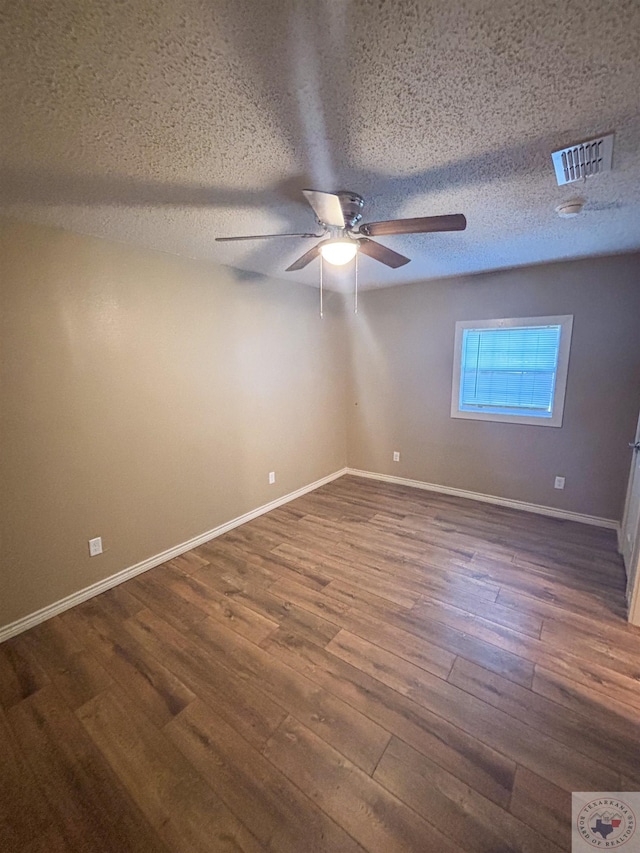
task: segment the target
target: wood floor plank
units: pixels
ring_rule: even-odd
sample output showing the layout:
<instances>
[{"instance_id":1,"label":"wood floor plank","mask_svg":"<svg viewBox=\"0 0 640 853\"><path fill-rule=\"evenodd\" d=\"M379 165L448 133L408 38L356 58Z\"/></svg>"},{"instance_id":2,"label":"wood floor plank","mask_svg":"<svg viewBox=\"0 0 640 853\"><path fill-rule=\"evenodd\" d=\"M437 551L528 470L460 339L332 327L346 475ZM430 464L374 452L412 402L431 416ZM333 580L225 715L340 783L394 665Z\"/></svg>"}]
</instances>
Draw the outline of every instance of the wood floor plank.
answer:
<instances>
[{"instance_id":1,"label":"wood floor plank","mask_svg":"<svg viewBox=\"0 0 640 853\"><path fill-rule=\"evenodd\" d=\"M411 632L400 629L383 621L381 613L377 617L368 602L364 609L359 600L342 621L346 629L370 640L386 650L393 649L393 653L407 661L433 674L446 679L456 657L455 651L425 641Z\"/></svg>"},{"instance_id":2,"label":"wood floor plank","mask_svg":"<svg viewBox=\"0 0 640 853\"><path fill-rule=\"evenodd\" d=\"M498 603L505 603L510 607L535 615L542 619L547 627L556 626L559 633L564 626L575 628L578 632L590 634L602 640L609 641L617 647L634 652L640 639L640 628L630 625L623 617L613 615L604 608L599 618L594 619L591 615L572 611L552 602L548 602L511 592L503 588L499 594Z\"/></svg>"},{"instance_id":3,"label":"wood floor plank","mask_svg":"<svg viewBox=\"0 0 640 853\"><path fill-rule=\"evenodd\" d=\"M251 546L230 540L226 534L198 547L197 552L208 558L210 565L206 567L209 571L217 576L223 576L228 573L232 575L239 575L253 583L262 585L268 588L280 575L270 567L273 560L273 553L266 543L261 544L254 536Z\"/></svg>"},{"instance_id":4,"label":"wood floor plank","mask_svg":"<svg viewBox=\"0 0 640 853\"><path fill-rule=\"evenodd\" d=\"M332 579L323 572L324 558L317 553L307 553L303 559L289 559L274 551L253 548L249 551L231 543L226 543L223 539L202 546L198 551L202 550L206 556L210 556L210 561L214 569L218 568L217 561L219 555L218 550L222 545L224 549L222 553L231 556L244 563L250 562L280 578L294 580L316 589L321 589Z\"/></svg>"},{"instance_id":5,"label":"wood floor plank","mask_svg":"<svg viewBox=\"0 0 640 853\"><path fill-rule=\"evenodd\" d=\"M471 596L462 597L457 595L454 603L441 601L437 594L427 598L422 596L416 607L415 612L438 621L443 621L447 624L456 625L465 624L456 620L457 615L464 621L470 617L477 617L497 624L501 626L537 639L541 634L543 623L541 618L495 602L490 602Z\"/></svg>"},{"instance_id":6,"label":"wood floor plank","mask_svg":"<svg viewBox=\"0 0 640 853\"><path fill-rule=\"evenodd\" d=\"M599 618L605 610L616 616L624 618L625 612L624 598L619 591L612 590L605 592L599 589L597 594L588 589L572 588L570 583L557 581L558 571L555 572L556 581L536 576L520 567L513 565L509 567L498 565L496 561L474 558L469 563L469 567L476 567L485 571L506 590L544 602L556 604L570 611L582 614L587 613Z\"/></svg>"},{"instance_id":7,"label":"wood floor plank","mask_svg":"<svg viewBox=\"0 0 640 853\"><path fill-rule=\"evenodd\" d=\"M188 636L184 636L152 611L144 611L126 621L122 628L142 643L146 643L151 653L165 662L196 696L211 704L220 714L250 742L260 748L286 716L286 711L248 679L220 662L217 658Z\"/></svg>"},{"instance_id":8,"label":"wood floor plank","mask_svg":"<svg viewBox=\"0 0 640 853\"><path fill-rule=\"evenodd\" d=\"M425 672L419 675L427 709L445 718L484 743L569 791L576 790L578 780L589 781L593 786L587 790L611 790L606 786L617 783L616 773L554 740L545 733L537 732L534 737L529 726L480 700L463 690ZM392 687L397 683L398 674L393 671L395 662L392 654L376 648L374 644L346 632L342 632L332 645L333 653ZM385 666L377 662L384 653Z\"/></svg>"},{"instance_id":9,"label":"wood floor plank","mask_svg":"<svg viewBox=\"0 0 640 853\"><path fill-rule=\"evenodd\" d=\"M326 647L327 651L384 683L399 693L421 703L427 698L433 681L427 671L373 643L359 637L353 633L342 629ZM442 678L446 679L457 658L453 658L444 672L435 674Z\"/></svg>"},{"instance_id":10,"label":"wood floor plank","mask_svg":"<svg viewBox=\"0 0 640 853\"><path fill-rule=\"evenodd\" d=\"M220 592L231 600L240 602L264 617L277 623L280 627L284 626L303 634L313 641L323 645L333 637L340 628L334 623L307 610L299 607L270 593L268 589L235 575L219 575L207 569L198 572L196 576L198 580Z\"/></svg>"},{"instance_id":11,"label":"wood floor plank","mask_svg":"<svg viewBox=\"0 0 640 853\"><path fill-rule=\"evenodd\" d=\"M401 612L412 608L413 604L408 608L404 605L397 604L376 594L361 584L341 579L333 579L324 587L323 592L327 597L341 602L350 607L354 607L374 617L385 619L390 612Z\"/></svg>"},{"instance_id":12,"label":"wood floor plank","mask_svg":"<svg viewBox=\"0 0 640 853\"><path fill-rule=\"evenodd\" d=\"M448 853L461 849L380 785L348 761L295 719L289 717L267 743L263 751L266 757L300 788L367 850L383 850L387 853L405 853L409 850L432 849Z\"/></svg>"},{"instance_id":13,"label":"wood floor plank","mask_svg":"<svg viewBox=\"0 0 640 853\"><path fill-rule=\"evenodd\" d=\"M640 629L628 624L626 620L626 613L620 612L620 608L616 607L613 613L608 606L602 606L600 612L597 617L589 611L585 611L580 605L573 606L571 601L554 600L554 596L550 595L546 597L531 596L521 592L502 587L499 593L497 601L508 606L517 608L523 612L534 614L546 619L558 620L564 624L585 627L589 631L589 624L594 632L607 635L614 634L620 639L637 633Z\"/></svg>"},{"instance_id":14,"label":"wood floor plank","mask_svg":"<svg viewBox=\"0 0 640 853\"><path fill-rule=\"evenodd\" d=\"M515 553L513 546L508 543L501 544L486 536L480 537L474 531L462 526L457 512L455 521L451 522L442 517L437 502L434 502L430 512L426 507L414 506L398 523L399 529L411 531L415 538L426 543L446 547L451 540L451 534L455 532L456 542L474 556L481 548L484 555L505 561L512 561ZM465 518L473 518L467 514Z\"/></svg>"},{"instance_id":15,"label":"wood floor plank","mask_svg":"<svg viewBox=\"0 0 640 853\"><path fill-rule=\"evenodd\" d=\"M224 543L236 544L250 549L257 548L265 548L272 550L282 543L284 537L276 532L274 536L250 522L234 529L225 534ZM287 535L291 536L291 532Z\"/></svg>"},{"instance_id":16,"label":"wood floor plank","mask_svg":"<svg viewBox=\"0 0 640 853\"><path fill-rule=\"evenodd\" d=\"M384 521L378 515L369 526L368 543L377 540L378 547L382 547L385 553L398 555L407 560L413 560L435 567L450 568L459 562L463 562L473 557L474 549L463 546L457 538L450 537L445 545L441 543L437 544L422 537L412 535L412 531L405 529L401 530L395 520Z\"/></svg>"},{"instance_id":17,"label":"wood floor plank","mask_svg":"<svg viewBox=\"0 0 640 853\"><path fill-rule=\"evenodd\" d=\"M212 620L207 620L198 627L198 638L210 655L244 679L249 680L289 714L293 714L367 773L372 773L391 736L387 730L307 677L258 646L231 632Z\"/></svg>"},{"instance_id":18,"label":"wood floor plank","mask_svg":"<svg viewBox=\"0 0 640 853\"><path fill-rule=\"evenodd\" d=\"M130 580L127 585L141 606L139 612L149 609L162 613L164 617L174 628L184 633L189 633L196 624L207 617L206 612L202 609L194 607L158 580L154 571Z\"/></svg>"},{"instance_id":19,"label":"wood floor plank","mask_svg":"<svg viewBox=\"0 0 640 853\"><path fill-rule=\"evenodd\" d=\"M75 617L68 618L63 615L40 624L30 631L22 635L32 654L72 711L103 690L113 686L113 679L93 655L87 651L80 638L82 632L74 631Z\"/></svg>"},{"instance_id":20,"label":"wood floor plank","mask_svg":"<svg viewBox=\"0 0 640 853\"><path fill-rule=\"evenodd\" d=\"M550 839L564 850L571 850L571 795L523 767L518 766L510 808L511 812L538 832Z\"/></svg>"},{"instance_id":21,"label":"wood floor plank","mask_svg":"<svg viewBox=\"0 0 640 853\"><path fill-rule=\"evenodd\" d=\"M23 636L17 636L0 645L0 706L7 709L35 693L51 682L45 670L36 657L31 646Z\"/></svg>"},{"instance_id":22,"label":"wood floor plank","mask_svg":"<svg viewBox=\"0 0 640 853\"><path fill-rule=\"evenodd\" d=\"M196 573L202 566L192 568L192 574L186 576L170 572L157 576L158 580L168 589L210 617L219 621L243 636L258 643L279 627L278 623L243 605L231 596L226 596L200 580Z\"/></svg>"},{"instance_id":23,"label":"wood floor plank","mask_svg":"<svg viewBox=\"0 0 640 853\"><path fill-rule=\"evenodd\" d=\"M312 853L323 853L334 850L346 853L355 853L363 849L309 798L293 785L268 761L208 706L198 700L164 728L167 734L205 779L232 812L242 817L250 831L267 849L284 853L298 853L302 850Z\"/></svg>"},{"instance_id":24,"label":"wood floor plank","mask_svg":"<svg viewBox=\"0 0 640 853\"><path fill-rule=\"evenodd\" d=\"M398 605L405 609L411 609L419 600L421 593L411 581L401 577L396 574L393 579L387 578L382 579L366 569L359 569L351 563L340 560L335 574L337 579L344 577L345 564L350 566L349 576L352 582L361 585L369 591L385 601ZM418 589L423 590L422 583Z\"/></svg>"},{"instance_id":25,"label":"wood floor plank","mask_svg":"<svg viewBox=\"0 0 640 853\"><path fill-rule=\"evenodd\" d=\"M112 688L115 683L109 674L89 652L83 651L69 660L67 664L60 670L52 675L52 682L69 707L73 710L79 707L104 690Z\"/></svg>"},{"instance_id":26,"label":"wood floor plank","mask_svg":"<svg viewBox=\"0 0 640 853\"><path fill-rule=\"evenodd\" d=\"M54 618L37 625L20 636L25 646L29 648L33 659L37 660L48 675L61 669L74 657L84 651L84 647L81 641L62 619Z\"/></svg>"},{"instance_id":27,"label":"wood floor plank","mask_svg":"<svg viewBox=\"0 0 640 853\"><path fill-rule=\"evenodd\" d=\"M564 624L556 620L544 620L541 636L542 641L555 647L559 646L575 655L595 658L602 665L636 680L640 678L640 635L636 637L627 632L622 637L609 635L584 627Z\"/></svg>"},{"instance_id":28,"label":"wood floor plank","mask_svg":"<svg viewBox=\"0 0 640 853\"><path fill-rule=\"evenodd\" d=\"M272 654L281 658L336 695L409 743L417 750L429 756L443 767L502 806L507 806L510 797L515 770L515 763L446 720L402 695L370 675L300 637L280 630L265 642L265 648Z\"/></svg>"},{"instance_id":29,"label":"wood floor plank","mask_svg":"<svg viewBox=\"0 0 640 853\"><path fill-rule=\"evenodd\" d=\"M62 833L59 829L50 826L43 831L39 836L31 841L24 844L20 841L7 847L8 850L18 850L22 853L70 853L71 849L66 842Z\"/></svg>"},{"instance_id":30,"label":"wood floor plank","mask_svg":"<svg viewBox=\"0 0 640 853\"><path fill-rule=\"evenodd\" d=\"M208 560L194 549L171 559L166 565L179 570L187 574L189 574L196 569L209 564Z\"/></svg>"},{"instance_id":31,"label":"wood floor plank","mask_svg":"<svg viewBox=\"0 0 640 853\"><path fill-rule=\"evenodd\" d=\"M612 577L610 573L602 570L602 568L589 570L582 560L555 559L546 561L546 565L542 565L543 558L538 562L531 562L519 559L516 555L514 566L518 569L524 571L529 578L535 578L545 583L555 583L557 579L559 568L562 567L563 580L571 589L613 602L617 600L619 593L625 591L624 578L617 575ZM593 554L590 559L593 565Z\"/></svg>"},{"instance_id":32,"label":"wood floor plank","mask_svg":"<svg viewBox=\"0 0 640 853\"><path fill-rule=\"evenodd\" d=\"M410 559L396 551L389 554L381 554L371 546L357 548L336 543L335 536L326 546L323 569L326 574L332 575L334 579L344 579L344 565L350 566L349 578L373 584L378 587L379 593L385 590L392 592L393 582L402 587L405 599L436 592L446 596L471 594L494 602L501 587L489 579L479 579L456 560L443 560L444 566L434 567L423 553ZM311 556L314 542L299 537L294 544L284 544L274 549L273 554L291 559Z\"/></svg>"},{"instance_id":33,"label":"wood floor plank","mask_svg":"<svg viewBox=\"0 0 640 853\"><path fill-rule=\"evenodd\" d=\"M432 659L434 648L444 650L450 654L461 655L526 686L530 686L533 678L534 663L498 646L470 635L459 629L423 618L418 614L393 613L388 615L387 621L383 623L360 612L351 613L351 630L394 652L401 644L406 651L407 659L419 665L419 658Z\"/></svg>"},{"instance_id":34,"label":"wood floor plank","mask_svg":"<svg viewBox=\"0 0 640 853\"><path fill-rule=\"evenodd\" d=\"M534 693L545 697L593 722L611 735L613 740L621 738L631 743L640 744L640 716L635 709L581 683L570 679L557 672L537 667L532 688ZM636 762L636 766L640 768L640 747L630 750L630 759ZM637 773L640 779L640 769Z\"/></svg>"},{"instance_id":35,"label":"wood floor plank","mask_svg":"<svg viewBox=\"0 0 640 853\"><path fill-rule=\"evenodd\" d=\"M44 851L48 849L44 846L43 839L51 833L51 849L65 851L69 849L55 823L54 816L27 762L17 744L4 712L0 708L0 750L2 771L0 775L0 851L18 851L29 848Z\"/></svg>"},{"instance_id":36,"label":"wood floor plank","mask_svg":"<svg viewBox=\"0 0 640 853\"><path fill-rule=\"evenodd\" d=\"M524 853L558 853L562 849L483 796L466 785L397 738L393 738L374 773L374 778L441 831L446 836L471 853L490 853L502 849Z\"/></svg>"},{"instance_id":37,"label":"wood floor plank","mask_svg":"<svg viewBox=\"0 0 640 853\"><path fill-rule=\"evenodd\" d=\"M127 793L98 750L53 686L49 685L10 709L8 717L18 744L24 753L56 817L56 822L71 849L118 853L125 850L141 853L166 853L166 848Z\"/></svg>"},{"instance_id":38,"label":"wood floor plank","mask_svg":"<svg viewBox=\"0 0 640 853\"><path fill-rule=\"evenodd\" d=\"M114 620L125 619L137 613L144 607L133 594L134 580L112 588L74 608L82 614L85 610L91 612L96 605L110 618Z\"/></svg>"},{"instance_id":39,"label":"wood floor plank","mask_svg":"<svg viewBox=\"0 0 640 853\"><path fill-rule=\"evenodd\" d=\"M538 640L541 628L522 631L521 627L528 628L527 616L517 628L505 624L505 620L491 618L494 614L493 609L495 605L491 603L483 610L475 607L473 612L463 604L459 606L431 598L421 600L412 611L412 617L441 623L459 631L466 631L479 639L497 646L525 658L531 647L536 649L536 644L529 644L528 639ZM495 615L499 617L498 610Z\"/></svg>"},{"instance_id":40,"label":"wood floor plank","mask_svg":"<svg viewBox=\"0 0 640 853\"><path fill-rule=\"evenodd\" d=\"M609 725L603 726L599 720L562 708L556 703L518 685L468 661L458 657L449 676L449 682L525 723L533 729L548 735L576 751L591 757L597 762L614 770L626 770L630 773L638 772L640 749L637 737L640 731L629 731L625 737L612 731Z\"/></svg>"},{"instance_id":41,"label":"wood floor plank","mask_svg":"<svg viewBox=\"0 0 640 853\"><path fill-rule=\"evenodd\" d=\"M337 625L342 626L345 614L349 611L349 606L327 596L324 589L320 591L311 589L303 584L288 580L279 580L270 587L270 593L275 596L310 612Z\"/></svg>"},{"instance_id":42,"label":"wood floor plank","mask_svg":"<svg viewBox=\"0 0 640 853\"><path fill-rule=\"evenodd\" d=\"M637 778L633 778L625 777L623 774L621 777L619 790L626 792L635 792L640 793L640 782Z\"/></svg>"},{"instance_id":43,"label":"wood floor plank","mask_svg":"<svg viewBox=\"0 0 640 853\"><path fill-rule=\"evenodd\" d=\"M70 624L77 636L82 638L84 645L106 673L126 692L133 696L151 719L161 727L191 702L196 696L180 679L175 673L150 652L145 645L138 642L120 628L122 622L114 621L102 607L102 602L96 600L91 608L86 608L82 611L73 611L63 614L62 619ZM93 667L93 675L95 679L100 677Z\"/></svg>"},{"instance_id":44,"label":"wood floor plank","mask_svg":"<svg viewBox=\"0 0 640 853\"><path fill-rule=\"evenodd\" d=\"M213 850L254 852L262 849L260 844L227 808L191 765L121 691L106 691L90 701L76 712L82 724L102 752L132 798L169 849L178 853L209 853Z\"/></svg>"},{"instance_id":45,"label":"wood floor plank","mask_svg":"<svg viewBox=\"0 0 640 853\"><path fill-rule=\"evenodd\" d=\"M563 543L559 546L552 538L545 543L543 548L537 547L529 548L529 553L524 554L517 548L514 557L514 564L529 571L539 569L546 572L553 568L561 568L564 578L569 577L573 580L578 578L608 589L616 589L624 591L624 573L620 571L620 562L608 546L599 546L591 542L584 541L584 533L581 541L570 540L565 536Z\"/></svg>"},{"instance_id":46,"label":"wood floor plank","mask_svg":"<svg viewBox=\"0 0 640 853\"><path fill-rule=\"evenodd\" d=\"M532 648L526 652L537 667L551 670L580 683L594 691L602 693L606 700L610 698L622 704L628 704L640 712L640 680L635 666L629 661L623 664L612 658L606 660L594 649L590 654L586 652L567 651L547 642Z\"/></svg>"},{"instance_id":47,"label":"wood floor plank","mask_svg":"<svg viewBox=\"0 0 640 853\"><path fill-rule=\"evenodd\" d=\"M436 618L446 620L447 627L460 632L465 630L483 644L482 649L488 645L527 663L532 677L534 664L563 673L571 673L572 677L609 695L640 708L640 694L635 676L638 667L632 661L625 662L599 653L593 647L589 654L576 654L575 650L566 650L557 644L550 644L544 640L531 637L472 614L465 614L455 607L436 607L435 602L425 602L424 606L419 604L408 616L396 616L393 621L411 623L425 616L423 635L432 624L428 620L428 614L435 611ZM456 645L460 655L500 673L500 668L483 662L479 658L477 650L465 651L459 640ZM516 682L531 686L531 680L525 682L517 671L507 676ZM420 623L414 630L421 631ZM450 648L453 640L448 640ZM507 674L504 666L502 673Z\"/></svg>"}]
</instances>

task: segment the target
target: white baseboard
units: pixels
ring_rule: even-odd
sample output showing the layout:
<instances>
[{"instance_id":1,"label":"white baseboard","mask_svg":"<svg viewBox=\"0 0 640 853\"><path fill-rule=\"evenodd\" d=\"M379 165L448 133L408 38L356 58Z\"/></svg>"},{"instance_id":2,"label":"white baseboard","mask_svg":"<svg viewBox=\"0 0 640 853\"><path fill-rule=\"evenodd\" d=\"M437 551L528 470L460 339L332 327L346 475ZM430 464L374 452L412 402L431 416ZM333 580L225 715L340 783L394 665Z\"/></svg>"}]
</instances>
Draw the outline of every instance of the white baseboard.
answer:
<instances>
[{"instance_id":1,"label":"white baseboard","mask_svg":"<svg viewBox=\"0 0 640 853\"><path fill-rule=\"evenodd\" d=\"M352 475L396 484L488 503L555 518L577 522L618 531L620 526L618 521L525 502L436 484L405 478L348 468L346 473Z\"/></svg>"},{"instance_id":2,"label":"white baseboard","mask_svg":"<svg viewBox=\"0 0 640 853\"><path fill-rule=\"evenodd\" d=\"M223 534L253 519L316 489L346 474L348 469L344 468L248 512L189 540L164 551L80 590L39 610L0 628L0 643L82 602L118 585L131 578L170 560Z\"/></svg>"}]
</instances>

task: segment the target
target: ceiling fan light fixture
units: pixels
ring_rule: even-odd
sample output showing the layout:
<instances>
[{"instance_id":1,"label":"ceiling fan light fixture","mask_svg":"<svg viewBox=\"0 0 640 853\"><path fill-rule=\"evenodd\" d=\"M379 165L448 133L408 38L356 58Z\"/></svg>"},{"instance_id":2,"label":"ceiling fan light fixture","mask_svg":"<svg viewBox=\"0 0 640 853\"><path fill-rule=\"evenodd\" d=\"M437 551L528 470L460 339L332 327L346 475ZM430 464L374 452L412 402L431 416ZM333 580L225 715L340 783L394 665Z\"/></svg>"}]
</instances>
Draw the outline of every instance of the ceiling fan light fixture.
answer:
<instances>
[{"instance_id":1,"label":"ceiling fan light fixture","mask_svg":"<svg viewBox=\"0 0 640 853\"><path fill-rule=\"evenodd\" d=\"M333 265L345 265L355 257L358 247L356 242L348 238L339 238L324 242L320 248L320 251L324 260Z\"/></svg>"}]
</instances>

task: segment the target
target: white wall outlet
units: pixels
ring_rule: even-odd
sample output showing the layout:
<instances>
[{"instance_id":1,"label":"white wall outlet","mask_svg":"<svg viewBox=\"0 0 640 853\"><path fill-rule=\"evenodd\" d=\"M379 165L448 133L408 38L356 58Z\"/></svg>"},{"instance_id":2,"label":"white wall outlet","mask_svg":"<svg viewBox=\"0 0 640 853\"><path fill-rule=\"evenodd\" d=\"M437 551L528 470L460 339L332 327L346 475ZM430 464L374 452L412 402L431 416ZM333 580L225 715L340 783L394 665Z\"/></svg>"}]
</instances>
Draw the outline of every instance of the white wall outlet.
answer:
<instances>
[{"instance_id":1,"label":"white wall outlet","mask_svg":"<svg viewBox=\"0 0 640 853\"><path fill-rule=\"evenodd\" d=\"M101 536L96 538L90 539L88 543L90 556L95 556L100 554L103 552Z\"/></svg>"},{"instance_id":2,"label":"white wall outlet","mask_svg":"<svg viewBox=\"0 0 640 853\"><path fill-rule=\"evenodd\" d=\"M560 476L556 476L555 479L554 484L554 488L557 489L564 489L565 485L565 477Z\"/></svg>"},{"instance_id":3,"label":"white wall outlet","mask_svg":"<svg viewBox=\"0 0 640 853\"><path fill-rule=\"evenodd\" d=\"M268 479L269 484L274 484L275 482L276 477L275 472L269 472Z\"/></svg>"},{"instance_id":4,"label":"white wall outlet","mask_svg":"<svg viewBox=\"0 0 640 853\"><path fill-rule=\"evenodd\" d=\"M398 451L394 451L393 454L393 461L395 462L399 462L400 460L400 452Z\"/></svg>"}]
</instances>

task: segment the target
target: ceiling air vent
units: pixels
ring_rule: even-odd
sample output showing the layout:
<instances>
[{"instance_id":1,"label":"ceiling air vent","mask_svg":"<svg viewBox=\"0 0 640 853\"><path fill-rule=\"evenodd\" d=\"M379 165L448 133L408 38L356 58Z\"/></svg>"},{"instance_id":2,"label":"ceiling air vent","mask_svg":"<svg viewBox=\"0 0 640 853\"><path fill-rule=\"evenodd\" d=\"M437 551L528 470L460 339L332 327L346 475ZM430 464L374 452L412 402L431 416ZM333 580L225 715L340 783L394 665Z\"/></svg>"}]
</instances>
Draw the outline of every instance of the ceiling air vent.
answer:
<instances>
[{"instance_id":1,"label":"ceiling air vent","mask_svg":"<svg viewBox=\"0 0 640 853\"><path fill-rule=\"evenodd\" d=\"M552 158L558 185L564 185L607 171L611 170L613 142L613 133L606 136L580 143L552 153Z\"/></svg>"}]
</instances>

